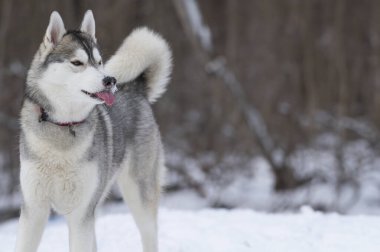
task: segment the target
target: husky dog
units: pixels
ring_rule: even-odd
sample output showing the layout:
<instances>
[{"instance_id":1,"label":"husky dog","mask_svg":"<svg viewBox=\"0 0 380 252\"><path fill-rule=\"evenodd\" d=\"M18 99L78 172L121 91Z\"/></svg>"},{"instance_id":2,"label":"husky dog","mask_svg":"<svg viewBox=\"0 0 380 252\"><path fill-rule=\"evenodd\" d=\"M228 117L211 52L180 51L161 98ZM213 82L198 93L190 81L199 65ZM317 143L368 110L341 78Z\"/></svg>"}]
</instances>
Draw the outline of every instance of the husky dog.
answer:
<instances>
[{"instance_id":1,"label":"husky dog","mask_svg":"<svg viewBox=\"0 0 380 252\"><path fill-rule=\"evenodd\" d=\"M165 90L171 71L171 52L167 44L160 36L145 28L136 29L123 43L116 53L104 66L96 41L94 16L91 11L87 11L82 21L80 30L66 31L62 20L58 12L53 12L43 40L34 58L28 73L24 100L21 113L20 153L21 167L20 179L24 202L21 210L16 252L33 252L37 250L51 208L66 217L69 228L70 252L96 252L94 221L95 210L102 201L113 182L117 180L124 198L130 209L140 232L144 252L157 251L157 214L161 183L161 179L165 170L163 150L159 131L150 106Z\"/></svg>"}]
</instances>

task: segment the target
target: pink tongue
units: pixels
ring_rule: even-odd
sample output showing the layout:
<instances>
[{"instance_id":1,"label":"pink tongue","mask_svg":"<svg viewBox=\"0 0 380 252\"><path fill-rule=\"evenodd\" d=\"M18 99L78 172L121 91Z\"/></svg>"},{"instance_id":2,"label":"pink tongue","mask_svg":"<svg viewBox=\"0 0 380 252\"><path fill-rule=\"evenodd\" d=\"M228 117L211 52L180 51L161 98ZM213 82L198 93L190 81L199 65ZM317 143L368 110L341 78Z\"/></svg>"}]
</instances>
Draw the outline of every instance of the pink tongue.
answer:
<instances>
[{"instance_id":1,"label":"pink tongue","mask_svg":"<svg viewBox=\"0 0 380 252\"><path fill-rule=\"evenodd\" d=\"M115 97L111 92L99 92L94 94L96 95L96 96L105 102L107 106L111 106L114 103Z\"/></svg>"}]
</instances>

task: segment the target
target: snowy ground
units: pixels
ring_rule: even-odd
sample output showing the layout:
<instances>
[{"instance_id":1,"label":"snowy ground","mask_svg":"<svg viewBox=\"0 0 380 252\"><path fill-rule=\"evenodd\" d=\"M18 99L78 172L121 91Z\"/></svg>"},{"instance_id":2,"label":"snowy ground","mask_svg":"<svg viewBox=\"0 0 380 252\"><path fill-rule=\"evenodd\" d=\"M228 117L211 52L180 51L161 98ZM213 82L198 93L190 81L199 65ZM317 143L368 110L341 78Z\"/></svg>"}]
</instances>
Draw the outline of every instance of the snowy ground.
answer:
<instances>
[{"instance_id":1,"label":"snowy ground","mask_svg":"<svg viewBox=\"0 0 380 252\"><path fill-rule=\"evenodd\" d=\"M269 214L259 213L249 210L202 210L198 211L170 210L162 209L160 213L159 222L160 227L159 238L160 251L171 252L215 252L244 252L248 251L275 252L281 251L300 252L378 252L380 248L380 217L370 216L341 216L334 214L327 215L315 212L308 208L303 208L299 214ZM114 212L99 216L97 223L98 252L142 251L138 233L132 219L129 214L118 214ZM45 232L39 252L68 252L68 240L67 229L64 222L59 217L51 220ZM0 226L0 252L13 251L17 226L17 221L13 220Z\"/></svg>"}]
</instances>

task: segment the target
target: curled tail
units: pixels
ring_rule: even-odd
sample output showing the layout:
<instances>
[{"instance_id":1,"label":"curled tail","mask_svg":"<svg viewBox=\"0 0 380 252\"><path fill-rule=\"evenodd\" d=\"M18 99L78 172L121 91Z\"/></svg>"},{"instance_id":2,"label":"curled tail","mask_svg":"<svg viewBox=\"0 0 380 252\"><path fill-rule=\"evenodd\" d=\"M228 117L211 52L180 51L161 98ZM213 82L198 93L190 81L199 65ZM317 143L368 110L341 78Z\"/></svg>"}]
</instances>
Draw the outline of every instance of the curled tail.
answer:
<instances>
[{"instance_id":1,"label":"curled tail","mask_svg":"<svg viewBox=\"0 0 380 252\"><path fill-rule=\"evenodd\" d=\"M108 61L105 65L105 69L107 73L116 78L119 83L126 82L133 80L143 73L146 80L147 90L147 97L150 103L154 102L165 92L170 76L172 68L172 53L166 41L158 34L144 27L136 29L124 40L122 44L113 56Z\"/></svg>"}]
</instances>

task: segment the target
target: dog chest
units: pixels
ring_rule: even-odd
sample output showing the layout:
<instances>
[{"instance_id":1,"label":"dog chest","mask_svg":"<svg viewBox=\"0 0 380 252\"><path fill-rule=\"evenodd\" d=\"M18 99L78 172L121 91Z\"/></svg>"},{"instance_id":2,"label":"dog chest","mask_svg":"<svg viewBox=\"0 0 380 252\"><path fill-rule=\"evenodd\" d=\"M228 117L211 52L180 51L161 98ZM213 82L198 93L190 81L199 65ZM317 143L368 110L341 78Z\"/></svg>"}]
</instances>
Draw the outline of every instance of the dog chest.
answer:
<instances>
[{"instance_id":1,"label":"dog chest","mask_svg":"<svg viewBox=\"0 0 380 252\"><path fill-rule=\"evenodd\" d=\"M61 170L52 176L52 181L54 182L51 186L51 192L50 197L52 205L56 211L62 214L66 214L78 207L82 204L87 205L96 189L96 185L98 180L97 175L97 168L96 164L92 163L82 163L78 166L74 166L74 169Z\"/></svg>"},{"instance_id":2,"label":"dog chest","mask_svg":"<svg viewBox=\"0 0 380 252\"><path fill-rule=\"evenodd\" d=\"M24 194L29 194L25 197L36 202L46 202L52 206L58 213L63 214L69 213L82 204L88 204L92 196L96 189L96 185L98 180L97 175L97 165L93 162L73 162L70 160L51 160L47 158L38 162L34 161L22 161L21 172L21 185Z\"/></svg>"}]
</instances>

